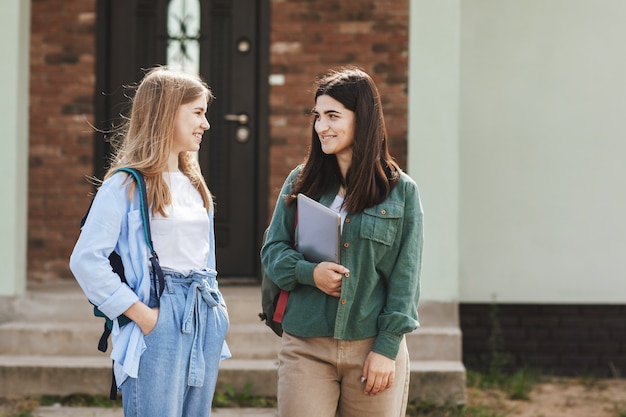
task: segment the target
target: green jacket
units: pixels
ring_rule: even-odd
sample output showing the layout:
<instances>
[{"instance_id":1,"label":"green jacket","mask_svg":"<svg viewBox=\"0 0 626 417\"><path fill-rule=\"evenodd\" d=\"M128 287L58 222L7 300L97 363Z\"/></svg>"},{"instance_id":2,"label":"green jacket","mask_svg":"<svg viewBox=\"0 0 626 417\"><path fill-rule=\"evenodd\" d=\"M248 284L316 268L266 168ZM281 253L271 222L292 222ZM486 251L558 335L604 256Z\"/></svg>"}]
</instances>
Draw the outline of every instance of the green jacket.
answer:
<instances>
[{"instance_id":1,"label":"green jacket","mask_svg":"<svg viewBox=\"0 0 626 417\"><path fill-rule=\"evenodd\" d=\"M313 270L317 263L307 262L300 253L293 249L295 206L286 207L283 196L290 194L294 182L302 167L298 166L288 176L279 195L261 254L261 260L267 274L279 287L291 292L282 324L284 331L299 337L317 337L330 336L340 340L355 340L376 337L373 351L395 360L403 335L419 327L417 308L420 289L420 279L423 239L423 213L416 184L408 175L402 172L400 181L383 203L365 209L362 213L349 213L344 222L341 239L341 263L351 272L343 277L341 298L328 296L314 285ZM337 194L338 189L322 196L319 202L329 207Z\"/></svg>"}]
</instances>

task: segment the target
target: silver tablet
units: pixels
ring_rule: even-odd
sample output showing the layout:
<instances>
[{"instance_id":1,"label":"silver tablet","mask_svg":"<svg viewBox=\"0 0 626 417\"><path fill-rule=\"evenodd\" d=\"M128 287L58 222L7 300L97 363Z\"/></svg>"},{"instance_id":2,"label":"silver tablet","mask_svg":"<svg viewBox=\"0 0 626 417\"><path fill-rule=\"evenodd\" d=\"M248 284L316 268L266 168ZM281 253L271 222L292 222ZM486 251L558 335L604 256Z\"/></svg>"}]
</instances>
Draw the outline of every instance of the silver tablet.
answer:
<instances>
[{"instance_id":1,"label":"silver tablet","mask_svg":"<svg viewBox=\"0 0 626 417\"><path fill-rule=\"evenodd\" d=\"M340 247L341 239L340 235L341 225L341 218L340 214L301 193L297 195L297 214L298 218L297 239L297 250L304 255L305 259L312 262L332 261L330 262L340 263Z\"/></svg>"}]
</instances>

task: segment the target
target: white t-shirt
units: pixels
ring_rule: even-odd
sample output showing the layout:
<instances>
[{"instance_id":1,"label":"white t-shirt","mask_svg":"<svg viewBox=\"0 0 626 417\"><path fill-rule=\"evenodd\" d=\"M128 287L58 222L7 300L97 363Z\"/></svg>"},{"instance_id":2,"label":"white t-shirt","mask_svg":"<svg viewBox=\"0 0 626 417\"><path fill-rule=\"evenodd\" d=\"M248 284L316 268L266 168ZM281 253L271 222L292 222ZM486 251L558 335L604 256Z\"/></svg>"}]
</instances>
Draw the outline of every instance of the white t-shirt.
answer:
<instances>
[{"instance_id":1,"label":"white t-shirt","mask_svg":"<svg viewBox=\"0 0 626 417\"><path fill-rule=\"evenodd\" d=\"M335 198L329 207L330 208L334 211L340 214L341 217L340 232L342 232L344 223L347 215L348 214L347 212L342 206L344 202L344 198L338 194L335 197Z\"/></svg>"},{"instance_id":2,"label":"white t-shirt","mask_svg":"<svg viewBox=\"0 0 626 417\"><path fill-rule=\"evenodd\" d=\"M158 255L161 266L170 269L186 274L195 269L202 269L206 267L210 251L209 234L209 218L200 193L195 189L188 178L182 172L167 172L163 174L170 188L172 204L166 208L167 217L157 214L152 218L151 229L154 248Z\"/></svg>"}]
</instances>

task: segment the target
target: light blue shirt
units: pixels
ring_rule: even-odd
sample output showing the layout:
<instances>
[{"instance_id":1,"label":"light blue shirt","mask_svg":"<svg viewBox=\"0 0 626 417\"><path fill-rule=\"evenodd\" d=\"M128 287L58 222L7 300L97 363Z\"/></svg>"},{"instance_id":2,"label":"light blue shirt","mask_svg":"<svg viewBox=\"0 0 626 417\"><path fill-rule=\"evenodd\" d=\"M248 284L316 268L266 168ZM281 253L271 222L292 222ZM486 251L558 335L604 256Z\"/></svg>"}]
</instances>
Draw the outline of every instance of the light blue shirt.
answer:
<instances>
[{"instance_id":1,"label":"light blue shirt","mask_svg":"<svg viewBox=\"0 0 626 417\"><path fill-rule=\"evenodd\" d=\"M128 197L129 187L133 182L126 173L117 173L105 181L97 192L88 216L70 258L70 269L89 300L110 318L118 317L139 300L149 304L151 280L150 275L149 252L144 235L139 195L135 187L135 194L131 202ZM143 334L139 326L132 322L121 328L114 319L112 334L112 347L111 357L115 362L115 373L118 386L128 377L137 377L140 357L146 347ZM123 284L118 275L112 271L108 257L114 249L121 256L128 285ZM215 244L213 212L212 208L209 214L209 241L211 249L207 261L207 268L215 271Z\"/></svg>"}]
</instances>

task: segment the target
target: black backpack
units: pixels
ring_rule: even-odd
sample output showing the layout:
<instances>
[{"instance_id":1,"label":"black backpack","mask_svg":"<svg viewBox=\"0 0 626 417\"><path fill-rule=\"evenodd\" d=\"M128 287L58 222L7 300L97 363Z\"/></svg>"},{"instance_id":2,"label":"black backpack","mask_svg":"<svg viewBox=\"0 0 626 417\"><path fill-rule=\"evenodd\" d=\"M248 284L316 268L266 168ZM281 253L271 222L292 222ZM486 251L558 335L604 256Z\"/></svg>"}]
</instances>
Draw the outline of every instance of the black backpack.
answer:
<instances>
[{"instance_id":1,"label":"black backpack","mask_svg":"<svg viewBox=\"0 0 626 417\"><path fill-rule=\"evenodd\" d=\"M278 336L282 337L283 332L282 325L282 321L286 308L289 292L278 287L267 275L263 266L261 266L262 281L261 284L261 306L262 310L258 315L261 321L265 321L265 324ZM294 237L297 226L297 213L294 222ZM264 243L269 229L266 229L263 236L263 245Z\"/></svg>"},{"instance_id":2,"label":"black backpack","mask_svg":"<svg viewBox=\"0 0 626 417\"><path fill-rule=\"evenodd\" d=\"M131 175L136 182L138 191L140 194L140 201L144 232L145 239L151 254L149 259L152 267L152 276L153 284L158 291L159 298L164 290L164 276L159 263L157 253L155 252L151 238L149 208L147 200L146 187L145 181L142 174L138 170L131 168L120 168L116 172L123 171ZM113 325L113 321L101 312L96 305L90 302L94 306L93 310L95 316L104 318L105 320L103 332L98 343L98 350L102 352L106 352L108 348L108 341ZM109 256L109 261L113 270L120 278L123 283L128 284L124 274L124 267L120 255L114 251ZM114 374L113 373L110 397L113 400L117 399L117 388ZM128 324L131 320L123 314L117 318L120 327ZM82 218L80 223L81 229L84 224L90 211L93 200Z\"/></svg>"},{"instance_id":3,"label":"black backpack","mask_svg":"<svg viewBox=\"0 0 626 417\"><path fill-rule=\"evenodd\" d=\"M282 326L282 317L284 313L289 293L286 291L281 289L267 276L263 267L262 267L262 274L261 293L262 297L261 304L262 310L258 315L261 320L278 336L282 336L283 331Z\"/></svg>"}]
</instances>

